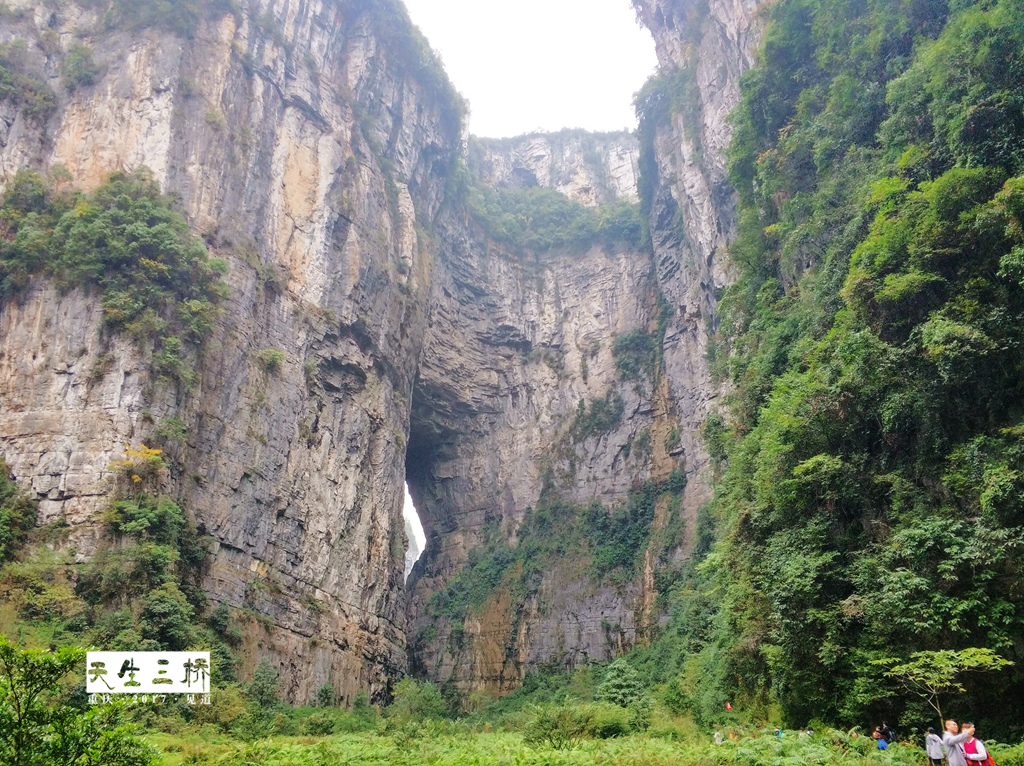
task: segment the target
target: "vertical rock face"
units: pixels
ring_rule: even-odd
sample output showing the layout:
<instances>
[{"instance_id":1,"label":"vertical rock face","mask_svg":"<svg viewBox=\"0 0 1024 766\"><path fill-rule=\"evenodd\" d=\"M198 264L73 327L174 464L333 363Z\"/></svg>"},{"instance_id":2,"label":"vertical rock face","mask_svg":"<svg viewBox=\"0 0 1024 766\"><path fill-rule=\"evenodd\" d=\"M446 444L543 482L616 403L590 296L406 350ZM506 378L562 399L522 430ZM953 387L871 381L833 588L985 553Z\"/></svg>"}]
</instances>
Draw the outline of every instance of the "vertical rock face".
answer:
<instances>
[{"instance_id":1,"label":"vertical rock face","mask_svg":"<svg viewBox=\"0 0 1024 766\"><path fill-rule=\"evenodd\" d=\"M711 497L709 461L700 433L718 394L708 363L708 339L715 332L718 295L731 279L725 249L735 229L733 193L727 179L724 153L731 134L727 116L739 98L739 77L751 64L758 28L756 0L702 3L679 0L637 0L636 9L655 37L667 99L684 91L686 104L673 104L648 125L650 223L653 254L589 252L585 257L547 257L534 285L524 277L524 266L489 254L487 244L447 237L453 284L438 282L414 405L408 475L428 528L428 548L411 581L409 630L414 670L462 689L486 688L497 693L516 685L528 668L553 661L567 668L589 659L604 660L641 641L650 623L655 593L650 549L635 580L615 587L600 584L574 554L545 573L538 591L519 603L502 587L456 625L431 614L427 601L468 564L468 552L484 546L485 529L498 527L513 545L525 507L536 504L545 485L569 502L621 503L640 481L683 468L689 480L681 503L687 547L693 543L698 509ZM513 140L481 142L471 157L478 179L498 187L548 186L580 198L579 187L601 188L602 183L566 183L581 176L580 150L554 150L554 137L531 136ZM589 342L601 350L629 331L652 328L658 321L657 295L672 308L666 323L660 375L645 388L621 385L612 356L599 353L581 374ZM574 400L594 400L613 391L624 397L624 417L607 435L574 446L569 461L563 452ZM629 444L646 429L654 454L630 457ZM559 362L548 369L516 356L516 349ZM594 305L629 307L627 313L592 312ZM551 161L560 158L571 172L552 170ZM668 451L670 429L678 429L678 444ZM546 466L559 478L552 482L543 475ZM609 200L582 196L585 203Z\"/></svg>"},{"instance_id":2,"label":"vertical rock face","mask_svg":"<svg viewBox=\"0 0 1024 766\"><path fill-rule=\"evenodd\" d=\"M624 248L594 248L584 253L550 253L539 259L516 257L478 238L446 237L445 272L435 281L430 320L414 399L408 458L408 481L428 536L427 549L410 580L409 630L415 669L463 690L485 687L496 693L516 687L529 667L554 659L571 666L589 659L609 659L622 647L601 633L601 621L620 629L632 644L637 593L633 584L614 589L588 582L570 551L564 568L546 573L540 592L521 604L499 591L481 612L453 625L426 610L427 601L467 564L469 552L488 543L487 534L513 545L527 507L536 506L546 483L553 483L560 497L572 503L617 502L652 472L648 457L627 447L654 419L649 387L620 385L612 351L613 338L648 325L656 311L649 255ZM568 434L580 404L618 394L623 398L623 417L609 430L575 444Z\"/></svg>"},{"instance_id":3,"label":"vertical rock face","mask_svg":"<svg viewBox=\"0 0 1024 766\"><path fill-rule=\"evenodd\" d=\"M639 145L635 136L629 132L609 133L593 133L577 130L565 130L558 133L535 134L503 139L472 138L469 147L470 168L479 184L494 188L552 188L587 206L611 203L619 199L636 199Z\"/></svg>"},{"instance_id":4,"label":"vertical rock face","mask_svg":"<svg viewBox=\"0 0 1024 766\"><path fill-rule=\"evenodd\" d=\"M42 521L63 517L73 526L72 542L83 559L95 552L101 512L109 500L105 466L128 445L147 441L162 418L181 417L189 427L188 439L170 451L173 467L166 490L180 498L215 544L205 584L213 599L272 617L246 631L246 656L269 655L278 661L291 699L306 701L327 681L348 699L360 688L381 692L389 676L404 671L402 486L405 436L435 254L417 232L417 220L431 221L442 203L447 172L459 146L459 125L410 53L393 44L369 3L303 0L252 1L235 13L210 14L184 35L162 29L105 27L101 10L20 2L0 23L0 38L26 40L26 63L54 86L59 106L44 123L11 109L0 120L0 172L6 181L20 168L66 167L77 186L95 187L110 171L148 165L164 189L177 195L191 223L230 265L230 296L219 326L195 359L200 375L190 393L149 378L146 365L129 343L104 335L97 296L80 291L61 296L43 282L0 307L3 353L0 362L0 449L18 481L42 498ZM93 85L68 92L58 80L61 52L79 38L92 47L100 73ZM284 352L284 364L271 369L259 361L265 348Z\"/></svg>"},{"instance_id":5,"label":"vertical rock face","mask_svg":"<svg viewBox=\"0 0 1024 766\"><path fill-rule=\"evenodd\" d=\"M717 327L717 298L731 278L725 249L735 231L735 201L725 168L725 152L732 134L727 117L739 99L739 78L751 65L760 30L757 9L762 0L632 0L639 17L654 36L662 80L673 93L685 92L684 105L671 107L649 125L654 175L650 179L651 229L660 291L676 310L665 340L665 364L673 401L680 415L682 440L688 459L689 483L683 505L691 522L700 506L710 497L707 455L700 436L702 426L713 407L717 388L708 368L708 340Z\"/></svg>"},{"instance_id":6,"label":"vertical rock face","mask_svg":"<svg viewBox=\"0 0 1024 766\"><path fill-rule=\"evenodd\" d=\"M361 688L379 696L406 667L461 689L508 690L539 663L606 660L640 640L655 617L651 558L629 582L596 581L569 551L525 600L500 589L463 621L434 621L426 603L467 566L471 552L495 540L515 548L526 513L548 490L566 502L618 504L644 482L684 470L690 479L683 502L690 521L708 492L699 430L715 398L705 354L718 291L729 279L722 251L734 227L722 156L739 75L749 63L756 2L711 2L706 12L682 0L638 0L639 12L654 33L665 76L686 72L696 87L699 119L687 110L653 126L652 252L617 244L531 255L489 241L448 188L461 142L456 100L391 2L356 0L243 0L238 11L206 14L185 31L105 23L98 5L14 0L0 22L0 40L26 40L24 65L55 88L57 108L44 122L7 101L0 104L0 182L22 169L66 168L76 186L95 188L111 171L148 166L164 189L177 196L192 226L229 265L230 296L212 338L193 352L198 381L189 391L150 376L146 350L105 331L97 294L78 289L62 295L43 279L0 306L0 449L17 480L41 500L41 521L66 520L79 558L90 558L103 543L101 516L110 499L106 467L130 444L150 443L161 420L182 418L189 436L167 446L171 471L165 483L214 542L204 583L212 599L262 615L245 633L247 662L269 655L283 672L289 700L307 702L327 682L348 700ZM640 146L632 136L567 133L471 143L469 160L479 182L498 187L552 187L589 206L635 197ZM627 382L616 368L614 341L633 332L664 338L661 361ZM427 550L403 589L402 482L406 476L427 531ZM78 40L91 46L100 71L93 84L68 91L59 78L61 57ZM579 416L601 402L621 402L621 415L592 431L573 430ZM284 354L280 366L262 362L271 348Z\"/></svg>"}]
</instances>

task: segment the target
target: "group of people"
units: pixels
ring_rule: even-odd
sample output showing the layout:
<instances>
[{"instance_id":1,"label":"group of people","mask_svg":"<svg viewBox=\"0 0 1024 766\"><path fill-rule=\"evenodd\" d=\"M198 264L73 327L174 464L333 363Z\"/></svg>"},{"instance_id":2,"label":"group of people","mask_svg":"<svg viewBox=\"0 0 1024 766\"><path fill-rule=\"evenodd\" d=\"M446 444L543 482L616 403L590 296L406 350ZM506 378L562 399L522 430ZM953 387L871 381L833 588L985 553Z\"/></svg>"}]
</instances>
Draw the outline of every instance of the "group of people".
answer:
<instances>
[{"instance_id":1,"label":"group of people","mask_svg":"<svg viewBox=\"0 0 1024 766\"><path fill-rule=\"evenodd\" d=\"M944 754L949 766L977 766L982 765L993 766L993 763L982 741L975 737L975 727L973 723L965 723L960 728L954 720L946 720L944 733L940 738L933 728L929 728L925 742L927 754L933 766L942 766Z\"/></svg>"}]
</instances>

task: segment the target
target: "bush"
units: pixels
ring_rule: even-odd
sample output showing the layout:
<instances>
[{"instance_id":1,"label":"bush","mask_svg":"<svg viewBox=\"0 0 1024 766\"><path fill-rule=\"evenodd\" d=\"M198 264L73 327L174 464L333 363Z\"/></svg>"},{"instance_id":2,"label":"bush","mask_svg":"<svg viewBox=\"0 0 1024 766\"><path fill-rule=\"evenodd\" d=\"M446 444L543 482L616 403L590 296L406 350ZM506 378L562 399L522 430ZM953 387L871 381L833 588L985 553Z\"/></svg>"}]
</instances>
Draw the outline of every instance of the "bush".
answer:
<instances>
[{"instance_id":1,"label":"bush","mask_svg":"<svg viewBox=\"0 0 1024 766\"><path fill-rule=\"evenodd\" d=\"M253 357L262 369L269 373L275 373L280 370L286 358L284 353L277 349L270 348L259 350L253 353Z\"/></svg>"},{"instance_id":2,"label":"bush","mask_svg":"<svg viewBox=\"0 0 1024 766\"><path fill-rule=\"evenodd\" d=\"M26 64L26 46L24 40L17 40L0 46L0 100L10 100L23 110L27 115L42 120L46 119L56 107L56 97L52 90L38 74L30 71Z\"/></svg>"},{"instance_id":3,"label":"bush","mask_svg":"<svg viewBox=\"0 0 1024 766\"><path fill-rule=\"evenodd\" d=\"M81 43L76 43L70 50L61 65L61 76L63 85L68 91L72 91L81 86L88 86L94 83L98 70L94 62L91 48Z\"/></svg>"},{"instance_id":4,"label":"bush","mask_svg":"<svg viewBox=\"0 0 1024 766\"><path fill-rule=\"evenodd\" d=\"M585 400L580 399L576 416L570 430L571 437L574 442L581 442L593 436L598 436L609 432L615 429L621 421L624 410L624 402L621 396L615 391L606 396L592 400L588 409Z\"/></svg>"},{"instance_id":5,"label":"bush","mask_svg":"<svg viewBox=\"0 0 1024 766\"><path fill-rule=\"evenodd\" d=\"M305 734L316 736L325 736L334 733L335 729L335 721L334 717L327 713L316 713L305 719L302 723L302 729Z\"/></svg>"},{"instance_id":6,"label":"bush","mask_svg":"<svg viewBox=\"0 0 1024 766\"><path fill-rule=\"evenodd\" d=\"M594 718L594 713L590 709L578 707L545 707L538 710L524 732L524 742L533 745L545 745L557 749L570 749L578 745L589 734Z\"/></svg>"},{"instance_id":7,"label":"bush","mask_svg":"<svg viewBox=\"0 0 1024 766\"><path fill-rule=\"evenodd\" d=\"M435 684L427 682L421 682L411 678L405 678L395 686L393 703L386 710L387 718L402 720L440 719L446 716L448 707L439 689Z\"/></svg>"},{"instance_id":8,"label":"bush","mask_svg":"<svg viewBox=\"0 0 1024 766\"><path fill-rule=\"evenodd\" d=\"M642 329L638 329L626 334L616 337L613 343L613 351L615 358L616 368L623 380L638 380L643 376L647 376L653 379L656 371L659 352L658 343L660 339L658 335L648 333Z\"/></svg>"},{"instance_id":9,"label":"bush","mask_svg":"<svg viewBox=\"0 0 1024 766\"><path fill-rule=\"evenodd\" d=\"M600 739L608 739L628 735L631 730L628 710L613 704L599 704L589 705L584 708L591 713L591 721L587 728L587 735Z\"/></svg>"},{"instance_id":10,"label":"bush","mask_svg":"<svg viewBox=\"0 0 1024 766\"><path fill-rule=\"evenodd\" d=\"M17 485L10 477L9 469L4 461L0 458L0 564L12 558L15 552L24 544L28 533L35 525L38 511L37 506L27 495L21 492Z\"/></svg>"}]
</instances>

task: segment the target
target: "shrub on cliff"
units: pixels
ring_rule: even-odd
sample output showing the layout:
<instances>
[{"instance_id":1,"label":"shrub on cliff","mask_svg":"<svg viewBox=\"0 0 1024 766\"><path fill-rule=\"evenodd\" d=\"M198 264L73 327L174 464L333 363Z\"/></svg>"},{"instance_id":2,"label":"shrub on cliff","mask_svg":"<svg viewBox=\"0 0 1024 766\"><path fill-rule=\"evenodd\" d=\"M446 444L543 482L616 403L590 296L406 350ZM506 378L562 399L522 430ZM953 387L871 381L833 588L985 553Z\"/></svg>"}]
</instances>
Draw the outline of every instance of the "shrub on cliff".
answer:
<instances>
[{"instance_id":1,"label":"shrub on cliff","mask_svg":"<svg viewBox=\"0 0 1024 766\"><path fill-rule=\"evenodd\" d=\"M88 86L94 84L98 69L93 59L92 50L86 45L79 43L72 46L61 65L61 78L66 90L71 91L82 86Z\"/></svg>"},{"instance_id":2,"label":"shrub on cliff","mask_svg":"<svg viewBox=\"0 0 1024 766\"><path fill-rule=\"evenodd\" d=\"M32 171L20 170L6 188L0 207L0 299L8 298L25 288L33 276L47 276L64 290L92 287L100 291L105 324L113 331L125 333L150 352L155 373L190 383L195 374L183 359L185 348L207 337L219 312L217 304L226 296L226 288L220 277L226 267L222 261L210 259L203 243L191 233L188 223L160 191L149 170L141 169L131 173L113 173L107 182L91 194L51 189L45 178Z\"/></svg>"},{"instance_id":3,"label":"shrub on cliff","mask_svg":"<svg viewBox=\"0 0 1024 766\"><path fill-rule=\"evenodd\" d=\"M35 525L37 514L37 506L27 495L22 492L11 478L6 463L0 458L0 563L10 559L18 548L25 542L28 533Z\"/></svg>"}]
</instances>

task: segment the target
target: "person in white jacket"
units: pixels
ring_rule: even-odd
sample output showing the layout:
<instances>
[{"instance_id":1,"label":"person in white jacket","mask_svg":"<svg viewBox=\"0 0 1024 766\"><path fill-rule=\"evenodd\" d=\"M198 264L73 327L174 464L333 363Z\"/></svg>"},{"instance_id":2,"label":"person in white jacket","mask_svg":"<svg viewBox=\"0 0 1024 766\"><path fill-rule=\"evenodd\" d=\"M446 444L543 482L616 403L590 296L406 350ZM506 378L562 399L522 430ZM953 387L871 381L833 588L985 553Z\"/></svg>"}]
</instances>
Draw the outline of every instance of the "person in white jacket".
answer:
<instances>
[{"instance_id":1,"label":"person in white jacket","mask_svg":"<svg viewBox=\"0 0 1024 766\"><path fill-rule=\"evenodd\" d=\"M934 766L942 766L943 758L944 757L942 740L935 732L934 728L929 727L925 741L927 755Z\"/></svg>"},{"instance_id":2,"label":"person in white jacket","mask_svg":"<svg viewBox=\"0 0 1024 766\"><path fill-rule=\"evenodd\" d=\"M943 736L942 740L947 756L949 766L968 766L961 744L973 735L974 731L972 726L965 724L963 732L958 733L958 724L952 720L947 720L945 725L946 731Z\"/></svg>"},{"instance_id":3,"label":"person in white jacket","mask_svg":"<svg viewBox=\"0 0 1024 766\"><path fill-rule=\"evenodd\" d=\"M974 738L974 733L975 729L972 723L967 724L971 730L971 736L962 744L966 760L970 764L988 763L988 755L984 744L981 740Z\"/></svg>"}]
</instances>

